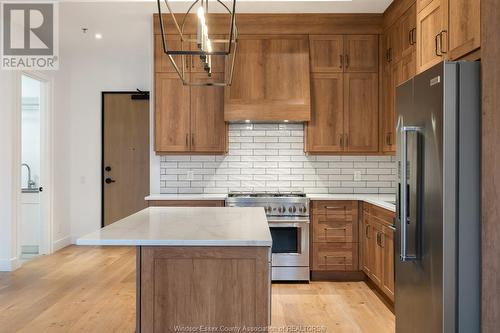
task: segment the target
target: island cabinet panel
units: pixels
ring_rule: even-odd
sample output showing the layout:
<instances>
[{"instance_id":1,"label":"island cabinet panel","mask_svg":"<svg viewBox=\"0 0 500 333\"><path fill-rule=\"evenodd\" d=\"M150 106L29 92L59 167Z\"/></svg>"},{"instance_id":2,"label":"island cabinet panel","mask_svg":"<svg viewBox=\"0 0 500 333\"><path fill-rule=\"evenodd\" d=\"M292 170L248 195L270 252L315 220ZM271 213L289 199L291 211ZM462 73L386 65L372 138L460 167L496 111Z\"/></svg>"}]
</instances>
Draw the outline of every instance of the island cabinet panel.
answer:
<instances>
[{"instance_id":1,"label":"island cabinet panel","mask_svg":"<svg viewBox=\"0 0 500 333\"><path fill-rule=\"evenodd\" d=\"M358 201L328 201L312 201L312 233L311 260L313 272L354 272L359 270L358 255Z\"/></svg>"},{"instance_id":2,"label":"island cabinet panel","mask_svg":"<svg viewBox=\"0 0 500 333\"><path fill-rule=\"evenodd\" d=\"M263 330L270 324L270 247L149 247L145 246L140 249L140 268L140 307L139 312L140 333L157 333L178 332L180 327L250 327Z\"/></svg>"},{"instance_id":3,"label":"island cabinet panel","mask_svg":"<svg viewBox=\"0 0 500 333\"><path fill-rule=\"evenodd\" d=\"M394 301L394 229L393 225L394 213L384 209L367 203L363 203L361 222L362 221L360 236L361 242L361 267L363 271L374 283L390 300Z\"/></svg>"},{"instance_id":4,"label":"island cabinet panel","mask_svg":"<svg viewBox=\"0 0 500 333\"><path fill-rule=\"evenodd\" d=\"M225 200L149 200L149 206L151 207L155 206L162 207L225 207Z\"/></svg>"},{"instance_id":5,"label":"island cabinet panel","mask_svg":"<svg viewBox=\"0 0 500 333\"><path fill-rule=\"evenodd\" d=\"M225 90L225 101L224 112L226 121L241 121L245 120L266 121L280 121L284 120L297 121L310 121L310 115L309 42L307 35L240 35L239 38L232 85Z\"/></svg>"}]
</instances>

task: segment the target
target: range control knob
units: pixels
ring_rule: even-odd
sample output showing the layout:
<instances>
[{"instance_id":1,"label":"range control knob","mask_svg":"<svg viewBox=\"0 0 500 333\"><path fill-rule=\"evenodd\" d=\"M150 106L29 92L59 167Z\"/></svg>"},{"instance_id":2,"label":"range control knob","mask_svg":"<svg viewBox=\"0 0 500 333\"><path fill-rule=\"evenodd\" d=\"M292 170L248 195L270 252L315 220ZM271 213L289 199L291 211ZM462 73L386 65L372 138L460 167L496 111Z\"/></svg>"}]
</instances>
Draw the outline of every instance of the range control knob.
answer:
<instances>
[{"instance_id":1,"label":"range control knob","mask_svg":"<svg viewBox=\"0 0 500 333\"><path fill-rule=\"evenodd\" d=\"M286 207L282 206L278 208L278 212L281 213L285 213L286 211Z\"/></svg>"},{"instance_id":2,"label":"range control knob","mask_svg":"<svg viewBox=\"0 0 500 333\"><path fill-rule=\"evenodd\" d=\"M293 206L289 207L288 211L290 212L288 213L295 213L297 209L296 206Z\"/></svg>"},{"instance_id":3,"label":"range control knob","mask_svg":"<svg viewBox=\"0 0 500 333\"><path fill-rule=\"evenodd\" d=\"M307 210L305 206L304 207L300 207L299 210L300 213L305 214Z\"/></svg>"},{"instance_id":4,"label":"range control knob","mask_svg":"<svg viewBox=\"0 0 500 333\"><path fill-rule=\"evenodd\" d=\"M267 206L265 209L266 212L269 213L272 211L272 207L271 206Z\"/></svg>"}]
</instances>

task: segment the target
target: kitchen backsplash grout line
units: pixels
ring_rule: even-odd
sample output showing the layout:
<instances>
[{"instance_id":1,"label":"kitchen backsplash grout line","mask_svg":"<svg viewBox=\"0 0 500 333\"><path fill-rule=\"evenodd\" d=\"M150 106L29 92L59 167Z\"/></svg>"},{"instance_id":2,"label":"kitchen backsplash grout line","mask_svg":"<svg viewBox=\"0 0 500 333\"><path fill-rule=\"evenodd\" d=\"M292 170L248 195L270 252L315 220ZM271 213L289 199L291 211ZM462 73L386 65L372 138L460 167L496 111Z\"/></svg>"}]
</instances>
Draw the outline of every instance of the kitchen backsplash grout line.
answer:
<instances>
[{"instance_id":1,"label":"kitchen backsplash grout line","mask_svg":"<svg viewBox=\"0 0 500 333\"><path fill-rule=\"evenodd\" d=\"M193 194L197 193L212 194L225 194L231 191L303 191L309 194L338 193L359 193L390 194L395 193L396 169L395 158L390 156L307 156L303 151L303 138L304 132L302 124L229 124L229 153L224 156L200 155L169 155L161 157L160 168L160 193ZM362 180L353 180L356 172L360 174Z\"/></svg>"}]
</instances>

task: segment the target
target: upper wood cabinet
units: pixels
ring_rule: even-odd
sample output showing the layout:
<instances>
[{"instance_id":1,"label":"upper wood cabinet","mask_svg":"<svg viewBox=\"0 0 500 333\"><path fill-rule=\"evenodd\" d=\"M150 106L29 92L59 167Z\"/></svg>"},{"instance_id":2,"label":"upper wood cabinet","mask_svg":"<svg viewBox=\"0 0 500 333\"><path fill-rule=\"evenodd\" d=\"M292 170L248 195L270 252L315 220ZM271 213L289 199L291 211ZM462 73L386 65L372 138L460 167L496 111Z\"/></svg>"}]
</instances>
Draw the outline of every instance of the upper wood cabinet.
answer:
<instances>
[{"instance_id":1,"label":"upper wood cabinet","mask_svg":"<svg viewBox=\"0 0 500 333\"><path fill-rule=\"evenodd\" d=\"M375 73L350 73L344 75L344 125L345 139L344 143L346 151L363 153L378 152L378 75Z\"/></svg>"},{"instance_id":2,"label":"upper wood cabinet","mask_svg":"<svg viewBox=\"0 0 500 333\"><path fill-rule=\"evenodd\" d=\"M394 77L395 75L394 71L397 70L398 64L394 65L387 64L383 66L382 81L382 100L380 113L382 137L381 138L382 151L385 153L390 153L395 152L395 99L396 81Z\"/></svg>"},{"instance_id":3,"label":"upper wood cabinet","mask_svg":"<svg viewBox=\"0 0 500 333\"><path fill-rule=\"evenodd\" d=\"M190 97L189 87L183 85L177 73L157 73L155 76L155 151L160 152L185 152L190 150Z\"/></svg>"},{"instance_id":4,"label":"upper wood cabinet","mask_svg":"<svg viewBox=\"0 0 500 333\"><path fill-rule=\"evenodd\" d=\"M168 56L164 53L162 40L162 36L157 33L154 37L154 65L155 73L166 72L171 72L176 73L176 71L170 60ZM178 35L166 35L165 38L168 49L178 51L182 50L182 43ZM183 65L182 57L177 55L172 57L176 63L180 72L184 66L185 71L189 71L189 64L185 60Z\"/></svg>"},{"instance_id":5,"label":"upper wood cabinet","mask_svg":"<svg viewBox=\"0 0 500 333\"><path fill-rule=\"evenodd\" d=\"M435 65L443 60L447 59L448 45L448 35L447 31L448 15L448 0L431 0L433 1L417 14L417 73L422 72Z\"/></svg>"},{"instance_id":6,"label":"upper wood cabinet","mask_svg":"<svg viewBox=\"0 0 500 333\"><path fill-rule=\"evenodd\" d=\"M449 25L448 29L449 33L449 59L453 60L458 59L475 50L480 47L480 0L449 0Z\"/></svg>"},{"instance_id":7,"label":"upper wood cabinet","mask_svg":"<svg viewBox=\"0 0 500 333\"><path fill-rule=\"evenodd\" d=\"M191 112L191 151L203 153L223 153L226 149L227 136L225 135L227 131L227 125L224 121L224 116L223 112L224 104L224 88L220 87L192 86L190 90ZM202 82L208 79L205 73L192 74L197 82ZM212 76L219 81L223 80L223 73L213 73Z\"/></svg>"},{"instance_id":8,"label":"upper wood cabinet","mask_svg":"<svg viewBox=\"0 0 500 333\"><path fill-rule=\"evenodd\" d=\"M378 73L379 69L378 55L379 51L378 44L379 46L378 35L346 35L344 38L344 48L345 52L344 63L345 72L353 73L368 72Z\"/></svg>"},{"instance_id":9,"label":"upper wood cabinet","mask_svg":"<svg viewBox=\"0 0 500 333\"><path fill-rule=\"evenodd\" d=\"M312 107L311 120L306 127L306 143L308 152L326 153L331 152L340 152L344 150L343 142L344 128L344 92L343 75L339 73L323 74L325 73L312 73L311 82L311 101Z\"/></svg>"},{"instance_id":10,"label":"upper wood cabinet","mask_svg":"<svg viewBox=\"0 0 500 333\"><path fill-rule=\"evenodd\" d=\"M310 51L310 56L311 72L334 73L340 73L344 71L344 37L341 35L309 35Z\"/></svg>"},{"instance_id":11,"label":"upper wood cabinet","mask_svg":"<svg viewBox=\"0 0 500 333\"><path fill-rule=\"evenodd\" d=\"M226 152L226 140L227 128L223 118L223 87L194 87L184 86L176 73L156 73L155 78L155 152L160 153L203 153L222 154ZM192 75L207 76L201 73ZM224 75L215 73L214 75Z\"/></svg>"},{"instance_id":12,"label":"upper wood cabinet","mask_svg":"<svg viewBox=\"0 0 500 333\"><path fill-rule=\"evenodd\" d=\"M306 152L313 154L356 153L378 153L378 103L379 39L378 35L320 35L310 36L311 68L311 120L306 125L306 133L305 148Z\"/></svg>"},{"instance_id":13,"label":"upper wood cabinet","mask_svg":"<svg viewBox=\"0 0 500 333\"><path fill-rule=\"evenodd\" d=\"M312 112L311 121L306 124L306 151L311 154L342 153L378 153L378 73L362 73L328 74L312 73Z\"/></svg>"},{"instance_id":14,"label":"upper wood cabinet","mask_svg":"<svg viewBox=\"0 0 500 333\"><path fill-rule=\"evenodd\" d=\"M310 103L309 48L308 36L302 35L240 35L239 39L234 71L234 78L231 86L226 88L225 95L224 120L231 121L253 120L258 121L279 121L283 120L298 121L309 121L311 112Z\"/></svg>"},{"instance_id":15,"label":"upper wood cabinet","mask_svg":"<svg viewBox=\"0 0 500 333\"><path fill-rule=\"evenodd\" d=\"M403 15L400 19L399 23L400 27L401 49L401 57L404 57L411 53L415 52L416 38L416 4L413 4Z\"/></svg>"},{"instance_id":16,"label":"upper wood cabinet","mask_svg":"<svg viewBox=\"0 0 500 333\"><path fill-rule=\"evenodd\" d=\"M378 35L313 35L309 37L310 41L310 50L311 72L319 73L358 72L378 72Z\"/></svg>"}]
</instances>

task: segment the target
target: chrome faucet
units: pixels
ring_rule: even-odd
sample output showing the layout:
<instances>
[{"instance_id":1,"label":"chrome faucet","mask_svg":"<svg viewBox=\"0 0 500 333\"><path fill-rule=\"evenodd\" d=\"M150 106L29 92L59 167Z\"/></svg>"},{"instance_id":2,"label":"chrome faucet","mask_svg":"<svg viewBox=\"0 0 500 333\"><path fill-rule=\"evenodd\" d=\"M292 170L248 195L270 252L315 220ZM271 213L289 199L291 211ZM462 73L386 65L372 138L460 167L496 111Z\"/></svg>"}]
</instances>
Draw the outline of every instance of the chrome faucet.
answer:
<instances>
[{"instance_id":1,"label":"chrome faucet","mask_svg":"<svg viewBox=\"0 0 500 333\"><path fill-rule=\"evenodd\" d=\"M36 183L31 178L31 170L29 165L25 163L22 163L22 166L26 167L28 172L27 188L29 189L33 189L34 188Z\"/></svg>"}]
</instances>

